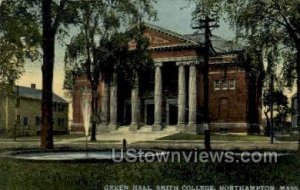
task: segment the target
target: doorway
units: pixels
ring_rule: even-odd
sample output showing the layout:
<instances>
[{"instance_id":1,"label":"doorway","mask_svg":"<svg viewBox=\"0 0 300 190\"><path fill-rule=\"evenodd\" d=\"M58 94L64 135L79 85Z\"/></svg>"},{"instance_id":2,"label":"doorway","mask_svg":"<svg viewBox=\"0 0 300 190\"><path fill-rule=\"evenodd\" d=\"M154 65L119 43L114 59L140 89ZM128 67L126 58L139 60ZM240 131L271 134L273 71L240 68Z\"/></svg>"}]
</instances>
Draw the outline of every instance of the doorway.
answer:
<instances>
[{"instance_id":1,"label":"doorway","mask_svg":"<svg viewBox=\"0 0 300 190\"><path fill-rule=\"evenodd\" d=\"M130 125L131 123L131 113L132 115L131 108L131 104L127 103L125 104L124 115L124 124L126 125Z\"/></svg>"},{"instance_id":2,"label":"doorway","mask_svg":"<svg viewBox=\"0 0 300 190\"><path fill-rule=\"evenodd\" d=\"M166 115L167 119L166 117L166 124L172 126L176 126L178 122L178 100L176 99L168 99L166 105L166 113L167 111Z\"/></svg>"},{"instance_id":3,"label":"doorway","mask_svg":"<svg viewBox=\"0 0 300 190\"><path fill-rule=\"evenodd\" d=\"M174 104L170 104L169 107L169 125L177 125L178 119L178 106Z\"/></svg>"},{"instance_id":4,"label":"doorway","mask_svg":"<svg viewBox=\"0 0 300 190\"><path fill-rule=\"evenodd\" d=\"M146 105L147 107L146 106L147 111L147 115L146 113L147 117L146 124L149 125L153 125L154 123L154 111L155 113L154 108L154 104L148 104Z\"/></svg>"}]
</instances>

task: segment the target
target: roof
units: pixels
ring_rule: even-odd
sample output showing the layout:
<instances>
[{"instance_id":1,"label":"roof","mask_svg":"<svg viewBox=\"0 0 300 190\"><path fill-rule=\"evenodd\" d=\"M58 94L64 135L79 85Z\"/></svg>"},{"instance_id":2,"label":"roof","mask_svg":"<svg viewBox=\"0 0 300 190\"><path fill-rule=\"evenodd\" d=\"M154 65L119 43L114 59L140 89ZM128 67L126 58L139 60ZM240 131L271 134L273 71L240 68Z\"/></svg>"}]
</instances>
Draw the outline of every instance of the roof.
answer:
<instances>
[{"instance_id":1,"label":"roof","mask_svg":"<svg viewBox=\"0 0 300 190\"><path fill-rule=\"evenodd\" d=\"M212 45L216 53L229 53L235 51L243 49L240 46L233 42L228 40L226 40L218 36L214 35L212 35L210 39L211 39ZM200 43L204 43L205 41L205 34L203 33L196 33L192 34L186 34L185 37L190 39L196 42Z\"/></svg>"},{"instance_id":2,"label":"roof","mask_svg":"<svg viewBox=\"0 0 300 190\"><path fill-rule=\"evenodd\" d=\"M164 34L180 40L184 42L185 43L176 45L176 47L195 47L202 46L203 48L205 41L205 34L203 33L185 34L180 34L162 27L158 26L148 23L144 23L146 27L150 29ZM211 35L211 40L213 47L212 51L218 54L226 53L230 53L242 50L242 47L231 41L227 40L215 35ZM152 49L162 49L170 47L170 48L174 48L175 46L161 46L163 47L159 47L149 48Z\"/></svg>"},{"instance_id":3,"label":"roof","mask_svg":"<svg viewBox=\"0 0 300 190\"><path fill-rule=\"evenodd\" d=\"M186 36L175 32L162 27L158 26L148 23L144 23L144 25L148 28L152 29L152 30L160 32L172 37L173 37L185 42L187 44L195 45L199 45L199 42L194 41L194 40L187 37Z\"/></svg>"},{"instance_id":4,"label":"roof","mask_svg":"<svg viewBox=\"0 0 300 190\"><path fill-rule=\"evenodd\" d=\"M38 100L42 100L42 90L38 89L36 89L28 87L21 86L17 86L18 88L18 96L26 98L29 98ZM61 97L57 95L54 92L53 94L53 101L59 103L69 103Z\"/></svg>"}]
</instances>

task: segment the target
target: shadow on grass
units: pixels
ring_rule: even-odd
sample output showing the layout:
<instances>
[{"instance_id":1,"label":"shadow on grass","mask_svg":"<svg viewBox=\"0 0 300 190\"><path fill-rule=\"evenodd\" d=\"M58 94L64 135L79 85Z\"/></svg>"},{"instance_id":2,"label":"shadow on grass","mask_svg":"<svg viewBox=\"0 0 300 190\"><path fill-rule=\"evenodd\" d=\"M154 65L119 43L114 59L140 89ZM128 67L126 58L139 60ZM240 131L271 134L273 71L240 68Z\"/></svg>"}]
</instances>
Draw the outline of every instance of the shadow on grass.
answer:
<instances>
[{"instance_id":1,"label":"shadow on grass","mask_svg":"<svg viewBox=\"0 0 300 190\"><path fill-rule=\"evenodd\" d=\"M16 190L20 189L66 189L70 190L97 189L103 189L105 185L149 185L153 187L157 185L225 185L273 185L277 186L284 185L300 185L300 177L299 173L300 163L300 157L295 155L279 158L278 163L215 163L170 163L172 162L162 163L157 162L151 163L48 163L28 162L5 159L0 159L0 189L12 189Z\"/></svg>"}]
</instances>

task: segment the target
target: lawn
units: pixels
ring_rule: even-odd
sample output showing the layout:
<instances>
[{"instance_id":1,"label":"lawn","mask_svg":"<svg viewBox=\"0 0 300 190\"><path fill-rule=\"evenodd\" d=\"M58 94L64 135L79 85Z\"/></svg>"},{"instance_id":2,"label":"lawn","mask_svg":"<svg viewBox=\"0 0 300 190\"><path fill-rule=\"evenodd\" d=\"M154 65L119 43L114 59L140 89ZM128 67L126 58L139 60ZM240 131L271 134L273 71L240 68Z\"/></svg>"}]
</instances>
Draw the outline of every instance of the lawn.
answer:
<instances>
[{"instance_id":1,"label":"lawn","mask_svg":"<svg viewBox=\"0 0 300 190\"><path fill-rule=\"evenodd\" d=\"M296 136L286 136L276 137L276 140L285 141L298 141L299 137L295 135Z\"/></svg>"},{"instance_id":2,"label":"lawn","mask_svg":"<svg viewBox=\"0 0 300 190\"><path fill-rule=\"evenodd\" d=\"M217 186L222 185L274 185L278 186L283 185L295 185L300 186L300 155L290 155L279 159L277 163L200 163L183 163L172 162L162 163L157 162L151 163L118 163L104 162L90 163L68 162L36 162L6 159L7 158L0 158L0 190L29 190L33 189L62 190L67 190L102 189L107 185L129 185L130 188L133 185L150 185L154 187L158 185L213 185ZM212 139L222 139L239 140L243 139L254 140L262 139L265 137L255 136L212 135ZM176 140L185 138L185 140L190 139L197 140L204 137L200 135L176 134L168 137ZM11 149L0 145L0 152ZM32 148L32 143L28 143L28 147L22 144L23 148Z\"/></svg>"},{"instance_id":3,"label":"lawn","mask_svg":"<svg viewBox=\"0 0 300 190\"><path fill-rule=\"evenodd\" d=\"M96 189L102 189L107 185L150 185L154 187L158 185L226 185L273 185L277 186L284 185L300 185L300 156L291 155L291 156L280 158L277 164L265 163L250 163L246 164L238 163L169 163L107 163L46 163L23 161L16 161L4 159L0 159L0 189L24 190L37 189L73 190Z\"/></svg>"},{"instance_id":4,"label":"lawn","mask_svg":"<svg viewBox=\"0 0 300 190\"><path fill-rule=\"evenodd\" d=\"M237 135L223 134L225 135L217 134L212 134L211 136L211 140L228 141L268 141L269 139L269 138L264 136L250 135ZM157 139L158 140L204 140L204 135L199 135L182 133L179 133L175 134Z\"/></svg>"},{"instance_id":5,"label":"lawn","mask_svg":"<svg viewBox=\"0 0 300 190\"><path fill-rule=\"evenodd\" d=\"M86 137L82 134L67 134L63 135L54 135L54 140L61 140L68 139L81 138ZM38 141L40 140L40 136L38 135L34 135L36 136L30 136L16 137L16 140L19 141ZM0 135L0 141L3 140L9 139L11 140L14 138L8 135Z\"/></svg>"}]
</instances>

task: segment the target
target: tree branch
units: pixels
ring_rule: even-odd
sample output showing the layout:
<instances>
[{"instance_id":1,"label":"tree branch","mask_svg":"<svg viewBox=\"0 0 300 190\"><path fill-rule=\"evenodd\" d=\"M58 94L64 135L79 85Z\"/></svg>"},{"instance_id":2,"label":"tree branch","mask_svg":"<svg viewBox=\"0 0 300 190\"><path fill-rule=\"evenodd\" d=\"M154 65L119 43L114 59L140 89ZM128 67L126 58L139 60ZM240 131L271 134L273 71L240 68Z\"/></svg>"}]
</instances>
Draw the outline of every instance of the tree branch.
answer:
<instances>
[{"instance_id":1,"label":"tree branch","mask_svg":"<svg viewBox=\"0 0 300 190\"><path fill-rule=\"evenodd\" d=\"M278 11L280 15L284 21L285 25L285 27L287 30L289 34L294 41L295 42L297 43L298 42L300 37L299 38L299 33L297 36L297 31L296 27L292 24L284 13L283 14L283 9L280 5L276 0L272 0L274 4L278 9Z\"/></svg>"},{"instance_id":2,"label":"tree branch","mask_svg":"<svg viewBox=\"0 0 300 190\"><path fill-rule=\"evenodd\" d=\"M59 8L58 6L58 11L55 18L53 23L52 26L52 30L56 32L56 31L58 28L62 18L63 18L63 14L65 10L65 6L67 2L67 0L61 0L60 3Z\"/></svg>"}]
</instances>

